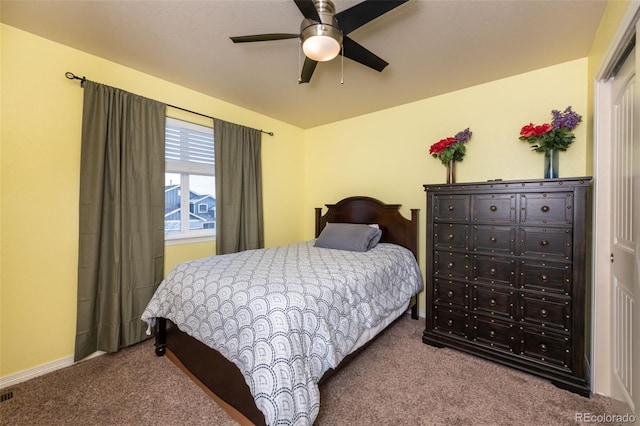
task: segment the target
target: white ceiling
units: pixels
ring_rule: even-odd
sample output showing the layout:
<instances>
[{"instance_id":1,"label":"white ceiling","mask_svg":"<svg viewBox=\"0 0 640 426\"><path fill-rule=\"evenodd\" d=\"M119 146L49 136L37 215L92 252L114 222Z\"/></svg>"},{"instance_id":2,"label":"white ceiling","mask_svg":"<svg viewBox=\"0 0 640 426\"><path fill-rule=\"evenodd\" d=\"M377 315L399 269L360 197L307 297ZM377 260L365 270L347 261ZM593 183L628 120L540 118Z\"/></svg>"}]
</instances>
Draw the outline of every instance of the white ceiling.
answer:
<instances>
[{"instance_id":1,"label":"white ceiling","mask_svg":"<svg viewBox=\"0 0 640 426\"><path fill-rule=\"evenodd\" d=\"M228 37L275 32L298 33L302 15L292 0L120 1L1 0L0 21L9 25L249 109L305 129L457 90L490 81L587 56L607 0L411 0L351 33L350 37L388 62L389 66L380 73L348 59L344 60L344 84L341 84L341 57L326 63L319 63L309 84L297 84L302 60L298 39L254 43L233 44ZM334 0L337 12L347 9L360 1ZM81 67L67 70L84 76Z\"/></svg>"}]
</instances>

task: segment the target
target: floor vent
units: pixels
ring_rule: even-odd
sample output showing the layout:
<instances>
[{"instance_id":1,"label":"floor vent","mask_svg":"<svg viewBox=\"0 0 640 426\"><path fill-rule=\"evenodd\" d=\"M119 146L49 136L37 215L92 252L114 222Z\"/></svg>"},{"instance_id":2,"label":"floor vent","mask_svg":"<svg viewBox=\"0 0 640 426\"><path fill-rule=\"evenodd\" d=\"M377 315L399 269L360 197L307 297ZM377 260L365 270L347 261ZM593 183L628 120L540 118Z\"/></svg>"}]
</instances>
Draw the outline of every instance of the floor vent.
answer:
<instances>
[{"instance_id":1,"label":"floor vent","mask_svg":"<svg viewBox=\"0 0 640 426\"><path fill-rule=\"evenodd\" d=\"M13 398L13 391L7 391L0 394L0 403L3 402L7 401Z\"/></svg>"}]
</instances>

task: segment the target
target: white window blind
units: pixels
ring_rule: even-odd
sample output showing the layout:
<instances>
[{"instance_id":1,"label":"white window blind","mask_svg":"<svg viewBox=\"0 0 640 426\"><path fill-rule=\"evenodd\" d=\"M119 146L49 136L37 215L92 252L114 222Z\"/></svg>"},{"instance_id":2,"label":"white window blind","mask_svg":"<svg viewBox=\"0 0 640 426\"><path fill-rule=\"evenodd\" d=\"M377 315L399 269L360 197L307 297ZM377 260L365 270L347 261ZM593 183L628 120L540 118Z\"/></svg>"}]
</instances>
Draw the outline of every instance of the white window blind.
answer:
<instances>
[{"instance_id":1,"label":"white window blind","mask_svg":"<svg viewBox=\"0 0 640 426\"><path fill-rule=\"evenodd\" d=\"M214 147L213 136L211 130L195 124L181 122L168 117L166 122L165 145L165 160L169 169L181 172L210 174L214 165Z\"/></svg>"}]
</instances>

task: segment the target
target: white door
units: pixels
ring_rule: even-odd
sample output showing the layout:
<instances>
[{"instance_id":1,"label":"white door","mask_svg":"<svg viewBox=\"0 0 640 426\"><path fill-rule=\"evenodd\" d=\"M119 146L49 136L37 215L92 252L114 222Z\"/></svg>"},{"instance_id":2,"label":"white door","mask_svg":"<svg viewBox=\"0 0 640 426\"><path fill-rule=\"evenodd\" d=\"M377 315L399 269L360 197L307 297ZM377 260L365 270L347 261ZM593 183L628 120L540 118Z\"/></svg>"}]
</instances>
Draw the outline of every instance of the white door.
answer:
<instances>
[{"instance_id":1,"label":"white door","mask_svg":"<svg viewBox=\"0 0 640 426\"><path fill-rule=\"evenodd\" d=\"M640 158L640 90L635 87L636 79L636 54L637 48L628 57L612 81L611 100L612 133L611 138L611 228L610 232L611 264L610 274L612 309L612 345L611 349L612 371L612 397L627 404L636 416L640 416Z\"/></svg>"}]
</instances>

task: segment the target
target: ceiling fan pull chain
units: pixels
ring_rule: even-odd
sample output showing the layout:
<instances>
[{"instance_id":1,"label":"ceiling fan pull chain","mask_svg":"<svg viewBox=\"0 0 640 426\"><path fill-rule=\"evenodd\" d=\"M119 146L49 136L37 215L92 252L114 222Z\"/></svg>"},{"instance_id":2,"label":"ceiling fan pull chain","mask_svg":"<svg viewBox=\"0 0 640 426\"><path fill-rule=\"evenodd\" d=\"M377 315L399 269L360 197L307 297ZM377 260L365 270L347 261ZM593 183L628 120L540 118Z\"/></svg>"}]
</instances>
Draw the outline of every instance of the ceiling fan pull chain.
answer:
<instances>
[{"instance_id":1,"label":"ceiling fan pull chain","mask_svg":"<svg viewBox=\"0 0 640 426\"><path fill-rule=\"evenodd\" d=\"M302 80L301 77L301 56L302 46L302 42L300 41L298 52L298 83L300 84Z\"/></svg>"},{"instance_id":2,"label":"ceiling fan pull chain","mask_svg":"<svg viewBox=\"0 0 640 426\"><path fill-rule=\"evenodd\" d=\"M341 84L344 84L344 46L342 43L341 48L342 52L341 59Z\"/></svg>"}]
</instances>

